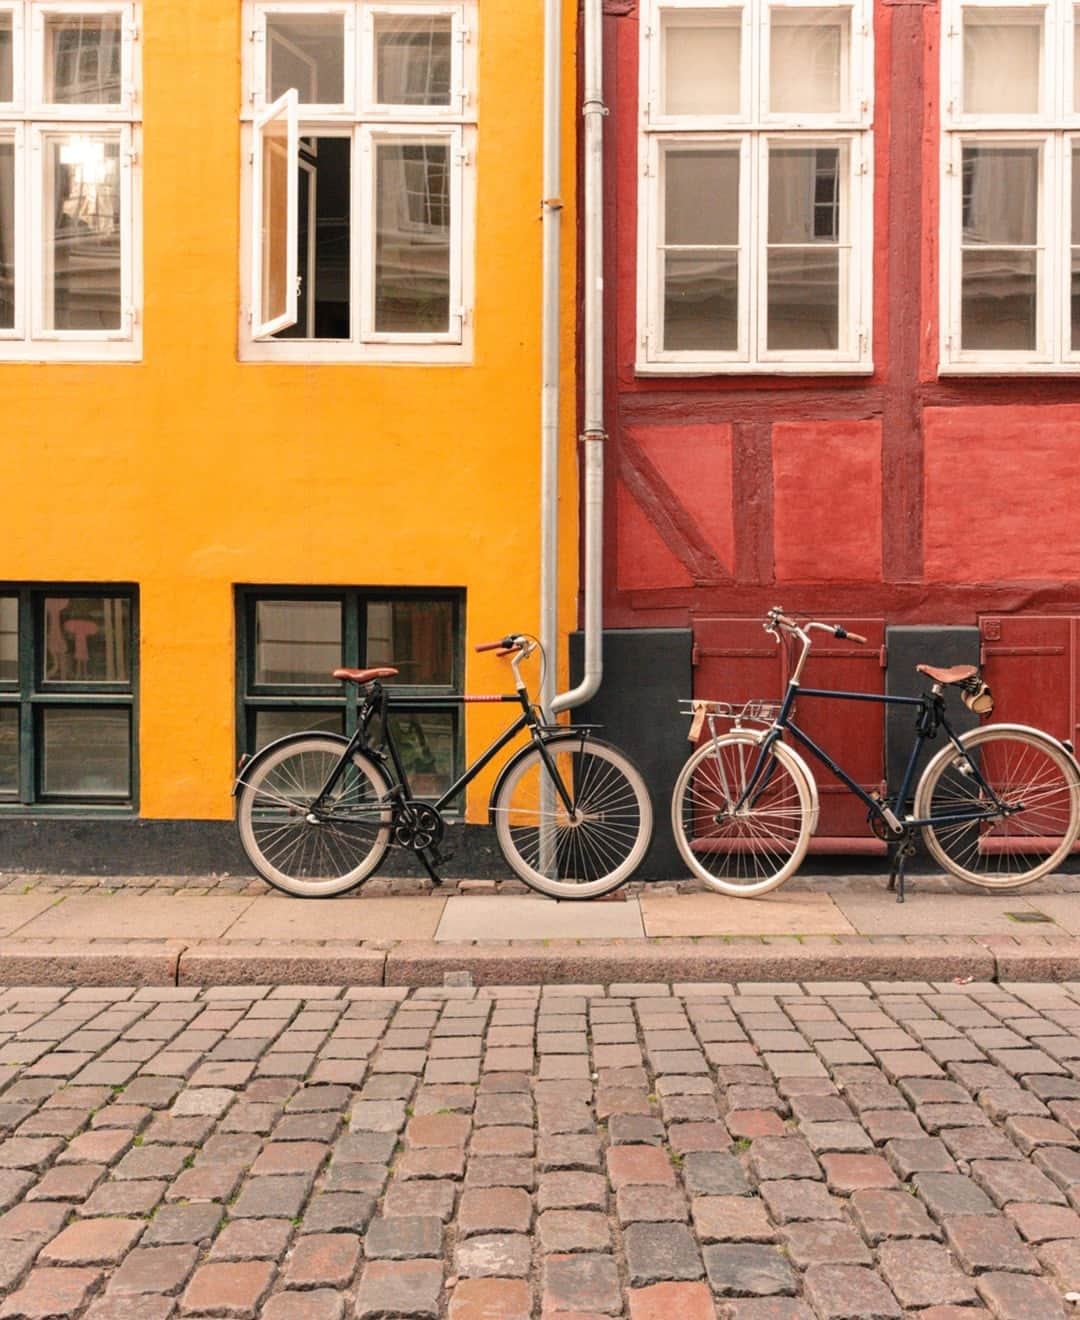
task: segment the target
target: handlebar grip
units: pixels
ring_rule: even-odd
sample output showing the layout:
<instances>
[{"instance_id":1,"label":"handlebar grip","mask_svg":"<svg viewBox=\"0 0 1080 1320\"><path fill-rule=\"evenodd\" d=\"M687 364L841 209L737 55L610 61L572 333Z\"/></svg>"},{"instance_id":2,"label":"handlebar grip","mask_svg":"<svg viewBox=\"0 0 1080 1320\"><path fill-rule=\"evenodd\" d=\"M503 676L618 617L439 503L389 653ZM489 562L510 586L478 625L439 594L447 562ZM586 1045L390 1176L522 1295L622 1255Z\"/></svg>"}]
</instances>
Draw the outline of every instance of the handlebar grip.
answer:
<instances>
[{"instance_id":1,"label":"handlebar grip","mask_svg":"<svg viewBox=\"0 0 1080 1320\"><path fill-rule=\"evenodd\" d=\"M856 633L848 631L844 634L847 638L861 644L866 644L868 640L866 637Z\"/></svg>"},{"instance_id":2,"label":"handlebar grip","mask_svg":"<svg viewBox=\"0 0 1080 1320\"><path fill-rule=\"evenodd\" d=\"M483 652L505 648L506 639L501 639L490 643L477 644L475 647L476 652Z\"/></svg>"},{"instance_id":3,"label":"handlebar grip","mask_svg":"<svg viewBox=\"0 0 1080 1320\"><path fill-rule=\"evenodd\" d=\"M499 647L496 651L496 655L499 657L504 657L515 653L521 649L519 646L512 646L510 647Z\"/></svg>"}]
</instances>

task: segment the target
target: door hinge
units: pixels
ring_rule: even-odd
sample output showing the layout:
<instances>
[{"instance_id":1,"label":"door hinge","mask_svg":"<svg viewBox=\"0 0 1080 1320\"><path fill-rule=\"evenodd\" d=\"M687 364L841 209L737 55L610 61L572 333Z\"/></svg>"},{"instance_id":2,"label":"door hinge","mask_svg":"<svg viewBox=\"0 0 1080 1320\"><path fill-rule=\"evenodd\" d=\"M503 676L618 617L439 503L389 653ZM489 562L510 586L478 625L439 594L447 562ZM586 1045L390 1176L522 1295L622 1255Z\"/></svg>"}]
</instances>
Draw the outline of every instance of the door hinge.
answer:
<instances>
[{"instance_id":1,"label":"door hinge","mask_svg":"<svg viewBox=\"0 0 1080 1320\"><path fill-rule=\"evenodd\" d=\"M700 662L700 650L699 646L696 642L692 644L691 659L692 668L698 666Z\"/></svg>"},{"instance_id":2,"label":"door hinge","mask_svg":"<svg viewBox=\"0 0 1080 1320\"><path fill-rule=\"evenodd\" d=\"M888 658L888 649L886 645L882 645L879 650L879 667L883 670L887 668Z\"/></svg>"}]
</instances>

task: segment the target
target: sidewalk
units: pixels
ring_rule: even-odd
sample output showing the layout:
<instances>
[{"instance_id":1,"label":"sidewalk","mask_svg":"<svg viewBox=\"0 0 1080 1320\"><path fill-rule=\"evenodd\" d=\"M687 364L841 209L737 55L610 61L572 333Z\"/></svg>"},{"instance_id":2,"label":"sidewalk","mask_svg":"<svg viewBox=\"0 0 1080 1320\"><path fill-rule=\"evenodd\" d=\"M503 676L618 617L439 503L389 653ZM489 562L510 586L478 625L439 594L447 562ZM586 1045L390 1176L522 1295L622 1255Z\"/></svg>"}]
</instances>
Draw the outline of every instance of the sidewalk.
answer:
<instances>
[{"instance_id":1,"label":"sidewalk","mask_svg":"<svg viewBox=\"0 0 1080 1320\"><path fill-rule=\"evenodd\" d=\"M0 984L73 985L308 984L415 986L451 983L485 985L808 981L846 979L1033 981L1080 980L1080 876L1052 877L1014 895L987 895L932 876L918 876L906 904L898 905L877 876L802 877L762 900L736 900L705 892L676 892L674 887L637 885L598 903L558 903L542 898L480 891L442 896L437 892L300 901L239 881L237 893L196 877L123 880L4 875L0 895Z\"/></svg>"}]
</instances>

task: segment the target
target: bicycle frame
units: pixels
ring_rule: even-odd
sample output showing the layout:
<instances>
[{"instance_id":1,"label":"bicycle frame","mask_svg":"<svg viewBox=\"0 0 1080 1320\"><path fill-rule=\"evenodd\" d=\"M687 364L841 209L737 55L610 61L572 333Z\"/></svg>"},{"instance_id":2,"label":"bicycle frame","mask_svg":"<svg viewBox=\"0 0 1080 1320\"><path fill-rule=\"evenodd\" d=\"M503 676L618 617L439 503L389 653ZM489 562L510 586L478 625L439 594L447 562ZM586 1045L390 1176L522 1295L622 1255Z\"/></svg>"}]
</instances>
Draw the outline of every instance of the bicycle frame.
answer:
<instances>
[{"instance_id":1,"label":"bicycle frame","mask_svg":"<svg viewBox=\"0 0 1080 1320\"><path fill-rule=\"evenodd\" d=\"M984 779L976 762L971 760L973 780L990 799L989 805L923 818L905 818L904 810L914 779L923 745L941 726L955 748L963 754L962 744L946 719L943 699L939 693L917 698L836 690L802 688L797 679L803 665L801 659L795 675L789 682L780 711L762 741L757 762L742 794L732 809L734 815L753 795L760 784L763 789L773 768L764 771L769 749L788 732L866 805L870 813L883 819L896 836L907 830L927 825L962 824L992 819L1002 814L1013 814L1015 810L1001 801ZM821 747L795 724L790 714L798 696L837 700L865 701L885 705L909 706L918 710L916 734L901 783L891 802L869 794Z\"/></svg>"}]
</instances>

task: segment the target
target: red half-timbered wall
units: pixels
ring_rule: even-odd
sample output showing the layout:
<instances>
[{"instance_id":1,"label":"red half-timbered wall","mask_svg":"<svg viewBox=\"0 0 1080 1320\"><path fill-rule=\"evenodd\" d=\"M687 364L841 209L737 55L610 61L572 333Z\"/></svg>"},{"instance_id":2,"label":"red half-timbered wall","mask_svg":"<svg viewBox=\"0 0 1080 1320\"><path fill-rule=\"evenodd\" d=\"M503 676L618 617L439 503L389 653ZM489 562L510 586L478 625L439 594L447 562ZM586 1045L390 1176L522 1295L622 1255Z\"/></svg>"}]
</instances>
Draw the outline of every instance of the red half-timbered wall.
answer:
<instances>
[{"instance_id":1,"label":"red half-timbered wall","mask_svg":"<svg viewBox=\"0 0 1080 1320\"><path fill-rule=\"evenodd\" d=\"M934 3L880 0L875 4L874 373L868 377L767 377L645 378L635 375L637 253L639 19L635 0L607 0L604 33L607 107L605 236L607 465L605 623L608 628L692 627L695 641L694 687L699 696L771 695L781 676L769 639L751 625L774 603L823 618L862 622L880 647L888 625L980 626L987 677L998 687L1003 718L1036 720L1063 737L1076 738L1080 719L1080 479L1080 379L938 377L939 13ZM873 741L864 771L870 783L881 760L879 717L833 705L830 710L841 759ZM884 652L866 653L860 668L846 648L816 662L814 685L881 686ZM837 803L823 834L840 840L855 830ZM1033 667L1042 671L1037 697L1028 682Z\"/></svg>"}]
</instances>

